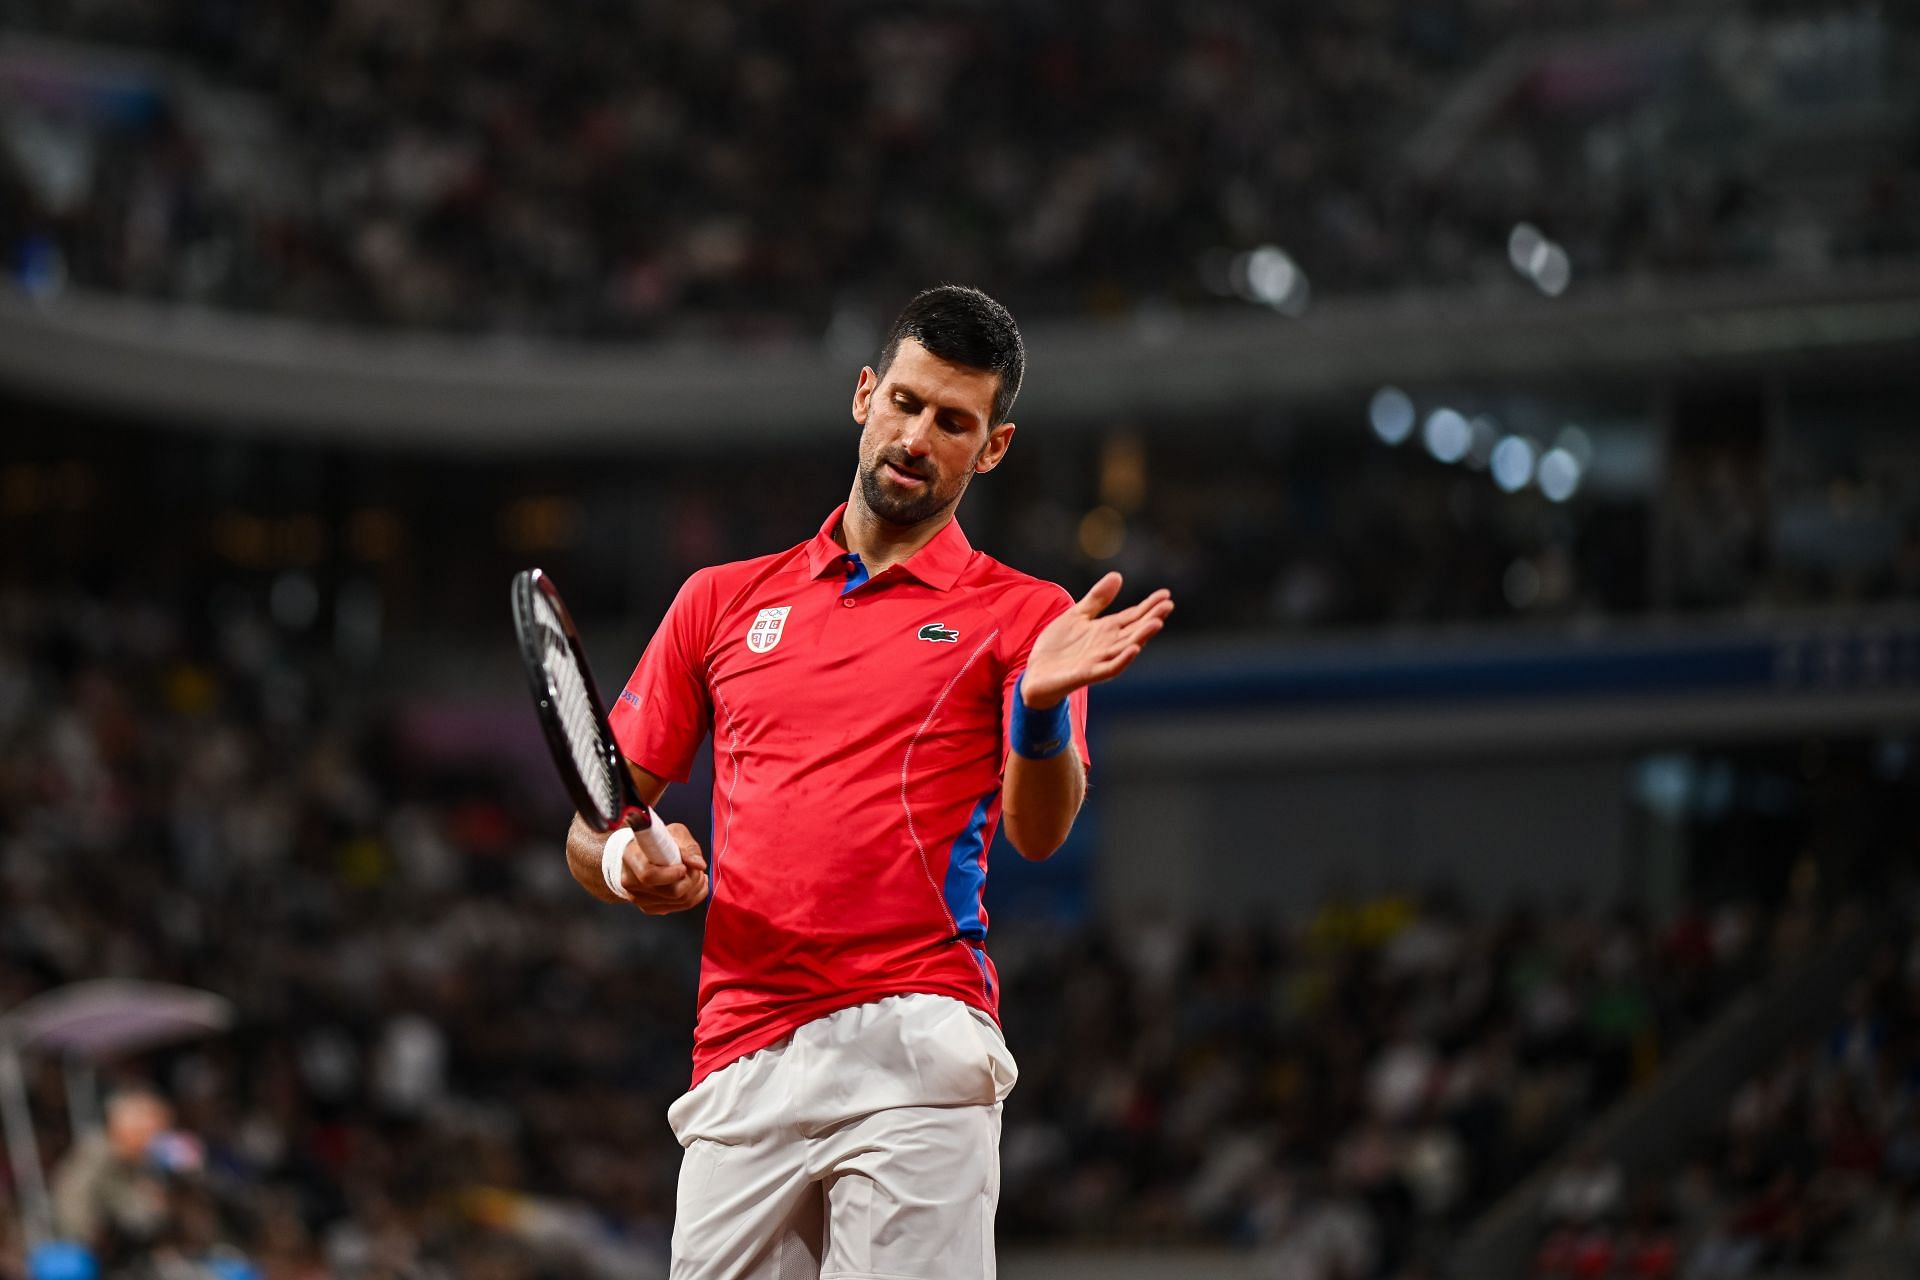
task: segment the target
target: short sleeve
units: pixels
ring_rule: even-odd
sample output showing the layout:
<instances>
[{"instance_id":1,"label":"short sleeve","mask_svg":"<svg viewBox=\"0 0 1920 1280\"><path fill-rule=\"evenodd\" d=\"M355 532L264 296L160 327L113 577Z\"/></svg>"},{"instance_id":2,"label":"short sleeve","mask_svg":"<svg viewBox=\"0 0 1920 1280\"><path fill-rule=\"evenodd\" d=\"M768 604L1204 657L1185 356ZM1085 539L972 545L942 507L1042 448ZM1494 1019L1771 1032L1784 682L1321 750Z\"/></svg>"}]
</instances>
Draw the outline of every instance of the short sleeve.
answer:
<instances>
[{"instance_id":1,"label":"short sleeve","mask_svg":"<svg viewBox=\"0 0 1920 1280\"><path fill-rule=\"evenodd\" d=\"M686 782L696 753L711 724L711 703L706 680L705 649L713 624L714 595L704 574L696 574L683 585L609 712L609 725L625 758L658 777L677 782Z\"/></svg>"},{"instance_id":2,"label":"short sleeve","mask_svg":"<svg viewBox=\"0 0 1920 1280\"><path fill-rule=\"evenodd\" d=\"M1014 638L1004 652L1005 671L1002 694L1003 763L1011 746L1009 737L1018 682L1026 667L1033 643L1041 631L1072 604L1072 597L1062 588L1048 583L1046 590L1034 592L1032 598L1007 625ZM1086 738L1088 691L1082 688L1069 695L1068 703L1074 746L1086 768L1091 769L1091 759Z\"/></svg>"}]
</instances>

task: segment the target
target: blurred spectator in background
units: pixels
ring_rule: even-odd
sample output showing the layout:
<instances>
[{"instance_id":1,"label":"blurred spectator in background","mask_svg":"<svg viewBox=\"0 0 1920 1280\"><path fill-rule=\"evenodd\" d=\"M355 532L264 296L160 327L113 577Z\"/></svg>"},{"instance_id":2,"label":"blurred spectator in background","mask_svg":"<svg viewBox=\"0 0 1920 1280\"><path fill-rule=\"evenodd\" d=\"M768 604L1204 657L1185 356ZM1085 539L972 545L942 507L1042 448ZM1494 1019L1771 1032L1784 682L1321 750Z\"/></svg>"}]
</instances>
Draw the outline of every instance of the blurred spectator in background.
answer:
<instances>
[{"instance_id":1,"label":"blurred spectator in background","mask_svg":"<svg viewBox=\"0 0 1920 1280\"><path fill-rule=\"evenodd\" d=\"M165 1178L165 1154L158 1149L173 1124L173 1109L157 1092L135 1088L115 1092L106 1102L104 1128L81 1139L54 1169L51 1186L55 1233L63 1239L81 1243L110 1264L155 1243L166 1225L171 1196Z\"/></svg>"}]
</instances>

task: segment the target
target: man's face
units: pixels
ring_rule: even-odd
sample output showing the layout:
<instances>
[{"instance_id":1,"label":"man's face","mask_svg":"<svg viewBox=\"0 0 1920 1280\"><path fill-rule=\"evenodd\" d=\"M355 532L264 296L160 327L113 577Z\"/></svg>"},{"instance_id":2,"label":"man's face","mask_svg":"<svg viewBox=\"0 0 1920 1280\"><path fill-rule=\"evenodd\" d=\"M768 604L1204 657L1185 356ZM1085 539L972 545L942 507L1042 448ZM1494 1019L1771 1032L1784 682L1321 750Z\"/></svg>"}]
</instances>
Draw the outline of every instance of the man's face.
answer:
<instances>
[{"instance_id":1,"label":"man's face","mask_svg":"<svg viewBox=\"0 0 1920 1280\"><path fill-rule=\"evenodd\" d=\"M172 1124L172 1111L166 1102L155 1096L136 1093L114 1097L109 1104L106 1117L106 1130L110 1147L121 1160L136 1163L144 1161L153 1141Z\"/></svg>"},{"instance_id":2,"label":"man's face","mask_svg":"<svg viewBox=\"0 0 1920 1280\"><path fill-rule=\"evenodd\" d=\"M884 376L863 368L854 396L853 415L863 426L859 452L859 483L862 500L873 514L893 525L912 526L940 515L958 503L973 475L997 467L1013 436L1013 423L990 425L1000 375L944 361L910 338L902 340Z\"/></svg>"}]
</instances>

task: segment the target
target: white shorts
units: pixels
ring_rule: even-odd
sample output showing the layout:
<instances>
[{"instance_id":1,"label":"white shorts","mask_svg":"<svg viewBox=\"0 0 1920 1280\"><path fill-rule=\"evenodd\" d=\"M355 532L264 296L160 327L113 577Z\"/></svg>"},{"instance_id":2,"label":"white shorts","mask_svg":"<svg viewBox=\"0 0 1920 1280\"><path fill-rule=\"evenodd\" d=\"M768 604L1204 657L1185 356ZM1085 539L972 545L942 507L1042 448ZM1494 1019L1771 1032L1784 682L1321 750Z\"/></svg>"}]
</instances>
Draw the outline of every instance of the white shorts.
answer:
<instances>
[{"instance_id":1,"label":"white shorts","mask_svg":"<svg viewBox=\"0 0 1920 1280\"><path fill-rule=\"evenodd\" d=\"M993 1223L999 1189L998 1145L1002 1103L1018 1074L998 1029L987 1015L951 998L916 993L850 1007L802 1026L789 1038L714 1072L670 1107L669 1121L685 1152L679 1183L671 1273L673 1280L850 1280L866 1276L923 1280L990 1280L995 1274Z\"/></svg>"}]
</instances>

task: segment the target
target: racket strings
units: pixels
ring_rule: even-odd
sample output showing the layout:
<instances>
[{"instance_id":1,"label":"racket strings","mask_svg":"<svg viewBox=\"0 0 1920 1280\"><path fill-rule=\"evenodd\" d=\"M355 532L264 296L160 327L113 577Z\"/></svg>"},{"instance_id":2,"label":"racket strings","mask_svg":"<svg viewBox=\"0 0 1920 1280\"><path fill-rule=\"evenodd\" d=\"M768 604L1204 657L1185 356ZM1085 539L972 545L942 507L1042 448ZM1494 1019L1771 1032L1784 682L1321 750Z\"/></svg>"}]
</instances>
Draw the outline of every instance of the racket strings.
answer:
<instances>
[{"instance_id":1,"label":"racket strings","mask_svg":"<svg viewBox=\"0 0 1920 1280\"><path fill-rule=\"evenodd\" d=\"M555 698L555 708L576 769L601 806L603 820L610 821L620 812L618 784L602 745L603 726L566 636L544 599L536 607L542 627L544 644L542 662Z\"/></svg>"}]
</instances>

